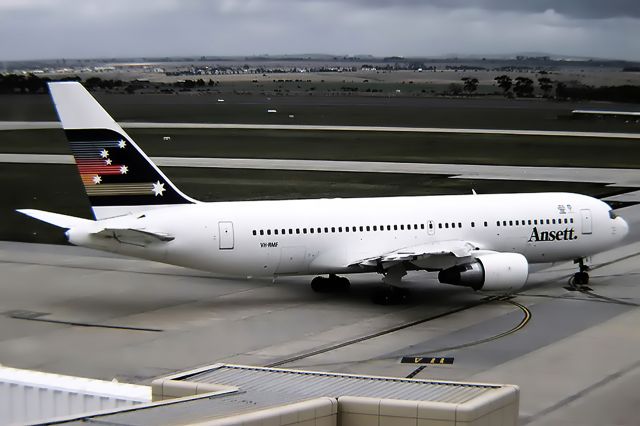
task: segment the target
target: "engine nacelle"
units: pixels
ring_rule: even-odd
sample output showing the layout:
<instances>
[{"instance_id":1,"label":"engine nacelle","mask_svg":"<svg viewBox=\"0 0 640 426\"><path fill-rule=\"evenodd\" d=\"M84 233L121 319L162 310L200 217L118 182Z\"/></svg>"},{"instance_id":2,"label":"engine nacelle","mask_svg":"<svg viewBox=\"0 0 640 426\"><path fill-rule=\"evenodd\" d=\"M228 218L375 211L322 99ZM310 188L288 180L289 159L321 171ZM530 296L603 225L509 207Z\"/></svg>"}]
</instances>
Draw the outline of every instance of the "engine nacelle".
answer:
<instances>
[{"instance_id":1,"label":"engine nacelle","mask_svg":"<svg viewBox=\"0 0 640 426\"><path fill-rule=\"evenodd\" d=\"M526 259L523 255L516 253L496 253L477 256L475 260L469 263L459 265L440 271L438 278L441 283L470 287L475 290L496 291L501 291L508 292L515 291L523 287L528 277L528 263Z\"/></svg>"}]
</instances>

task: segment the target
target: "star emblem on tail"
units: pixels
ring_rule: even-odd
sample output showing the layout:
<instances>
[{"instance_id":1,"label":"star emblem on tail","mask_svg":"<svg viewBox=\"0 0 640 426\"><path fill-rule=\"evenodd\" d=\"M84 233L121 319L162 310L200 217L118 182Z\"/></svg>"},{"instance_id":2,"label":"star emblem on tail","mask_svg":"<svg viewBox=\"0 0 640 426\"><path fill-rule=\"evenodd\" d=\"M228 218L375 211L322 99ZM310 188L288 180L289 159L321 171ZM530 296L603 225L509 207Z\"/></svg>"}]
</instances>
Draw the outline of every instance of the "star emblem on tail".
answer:
<instances>
[{"instance_id":1,"label":"star emblem on tail","mask_svg":"<svg viewBox=\"0 0 640 426\"><path fill-rule=\"evenodd\" d=\"M163 182L157 181L158 182L154 183L153 184L152 192L153 192L155 196L162 196L164 191L165 191L164 184Z\"/></svg>"}]
</instances>

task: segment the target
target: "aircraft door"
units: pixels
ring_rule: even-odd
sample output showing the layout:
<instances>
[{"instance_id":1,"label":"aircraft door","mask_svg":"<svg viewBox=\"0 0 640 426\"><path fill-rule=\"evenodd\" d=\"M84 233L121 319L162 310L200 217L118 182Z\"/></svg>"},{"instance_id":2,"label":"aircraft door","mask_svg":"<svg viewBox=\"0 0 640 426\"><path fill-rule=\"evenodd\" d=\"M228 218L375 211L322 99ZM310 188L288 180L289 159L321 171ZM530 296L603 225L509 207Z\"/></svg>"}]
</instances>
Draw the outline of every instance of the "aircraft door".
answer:
<instances>
[{"instance_id":1,"label":"aircraft door","mask_svg":"<svg viewBox=\"0 0 640 426\"><path fill-rule=\"evenodd\" d=\"M591 234L592 232L592 219L591 210L589 209L583 209L579 212L581 212L582 226L582 234Z\"/></svg>"},{"instance_id":2,"label":"aircraft door","mask_svg":"<svg viewBox=\"0 0 640 426\"><path fill-rule=\"evenodd\" d=\"M429 220L427 225L427 229L428 235L434 235L435 231L435 226L432 220Z\"/></svg>"},{"instance_id":3,"label":"aircraft door","mask_svg":"<svg viewBox=\"0 0 640 426\"><path fill-rule=\"evenodd\" d=\"M220 221L218 225L219 225L219 249L224 250L229 250L234 248L234 231L232 222L224 221Z\"/></svg>"}]
</instances>

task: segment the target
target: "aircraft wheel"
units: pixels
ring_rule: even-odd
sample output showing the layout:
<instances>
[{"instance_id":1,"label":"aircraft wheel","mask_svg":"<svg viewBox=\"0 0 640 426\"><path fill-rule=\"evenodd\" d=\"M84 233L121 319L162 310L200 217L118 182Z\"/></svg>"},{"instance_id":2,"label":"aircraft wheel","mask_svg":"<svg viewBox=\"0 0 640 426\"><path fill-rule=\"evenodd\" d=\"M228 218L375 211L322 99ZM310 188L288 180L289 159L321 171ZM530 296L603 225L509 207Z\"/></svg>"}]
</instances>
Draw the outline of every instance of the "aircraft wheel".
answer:
<instances>
[{"instance_id":1,"label":"aircraft wheel","mask_svg":"<svg viewBox=\"0 0 640 426\"><path fill-rule=\"evenodd\" d=\"M574 281L573 279L574 285L580 286L583 285L587 285L589 282L589 274L586 272L582 271L575 274L574 275Z\"/></svg>"},{"instance_id":2,"label":"aircraft wheel","mask_svg":"<svg viewBox=\"0 0 640 426\"><path fill-rule=\"evenodd\" d=\"M314 278L313 278L311 282L311 287L314 292L322 293L327 291L327 283L328 279L324 277L319 276Z\"/></svg>"}]
</instances>

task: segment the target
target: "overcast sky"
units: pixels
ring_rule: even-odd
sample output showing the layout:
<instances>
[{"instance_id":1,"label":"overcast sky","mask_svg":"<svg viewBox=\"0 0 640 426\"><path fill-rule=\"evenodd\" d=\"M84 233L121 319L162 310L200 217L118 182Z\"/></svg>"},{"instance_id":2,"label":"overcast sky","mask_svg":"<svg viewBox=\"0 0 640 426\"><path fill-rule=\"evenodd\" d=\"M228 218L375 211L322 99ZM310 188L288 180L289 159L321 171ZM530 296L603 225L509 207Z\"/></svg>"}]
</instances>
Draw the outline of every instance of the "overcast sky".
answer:
<instances>
[{"instance_id":1,"label":"overcast sky","mask_svg":"<svg viewBox=\"0 0 640 426\"><path fill-rule=\"evenodd\" d=\"M0 0L0 60L55 58L75 58L198 55L240 55L309 53L435 56L454 54L488 55L527 52L547 52L551 54L640 60L640 0L225 0Z\"/></svg>"}]
</instances>

